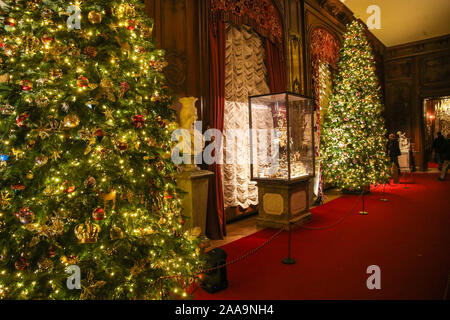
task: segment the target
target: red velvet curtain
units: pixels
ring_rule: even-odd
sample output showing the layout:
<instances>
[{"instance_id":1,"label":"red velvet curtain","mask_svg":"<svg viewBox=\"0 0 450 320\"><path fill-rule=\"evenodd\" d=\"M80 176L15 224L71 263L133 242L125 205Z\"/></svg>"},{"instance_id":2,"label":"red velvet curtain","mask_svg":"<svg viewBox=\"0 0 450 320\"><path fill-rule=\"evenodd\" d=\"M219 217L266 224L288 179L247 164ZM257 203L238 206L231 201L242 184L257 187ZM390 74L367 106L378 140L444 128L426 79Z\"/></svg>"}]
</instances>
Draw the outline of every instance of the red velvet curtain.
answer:
<instances>
[{"instance_id":1,"label":"red velvet curtain","mask_svg":"<svg viewBox=\"0 0 450 320\"><path fill-rule=\"evenodd\" d=\"M274 44L269 40L265 38L266 58L266 64L268 72L269 78L269 84L271 92L272 93L284 92L286 89L286 67L285 63L283 46L280 44Z\"/></svg>"},{"instance_id":2,"label":"red velvet curtain","mask_svg":"<svg viewBox=\"0 0 450 320\"><path fill-rule=\"evenodd\" d=\"M223 132L224 124L225 88L225 59L226 31L225 22L221 19L210 21L209 30L211 68L210 73L210 110L208 119L210 127ZM222 181L221 168L220 164L213 164L207 168L214 173L209 182L206 236L214 240L223 238L226 234L226 227ZM265 39L266 55L266 62L269 75L269 85L272 93L279 92L284 92L286 89L286 68L284 56L284 52L282 44L274 44L269 39Z\"/></svg>"},{"instance_id":3,"label":"red velvet curtain","mask_svg":"<svg viewBox=\"0 0 450 320\"><path fill-rule=\"evenodd\" d=\"M210 106L209 121L210 127L223 132L224 124L225 88L225 56L226 34L225 22L219 21L210 24L209 29L210 49L211 55L210 86ZM215 174L209 180L207 219L206 233L207 237L214 240L223 238L226 234L226 227L224 213L224 203L222 183L221 166L218 164L213 164L207 168Z\"/></svg>"}]
</instances>

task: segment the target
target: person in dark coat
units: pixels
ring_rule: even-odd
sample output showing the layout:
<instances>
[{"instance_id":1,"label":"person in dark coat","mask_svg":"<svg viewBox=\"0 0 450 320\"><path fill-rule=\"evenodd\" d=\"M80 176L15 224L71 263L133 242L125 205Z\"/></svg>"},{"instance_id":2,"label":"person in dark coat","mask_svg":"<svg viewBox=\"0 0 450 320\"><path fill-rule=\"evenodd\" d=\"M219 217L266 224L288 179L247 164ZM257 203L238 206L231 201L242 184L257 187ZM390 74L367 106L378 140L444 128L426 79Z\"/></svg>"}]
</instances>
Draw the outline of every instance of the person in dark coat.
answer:
<instances>
[{"instance_id":1,"label":"person in dark coat","mask_svg":"<svg viewBox=\"0 0 450 320\"><path fill-rule=\"evenodd\" d=\"M400 175L400 166L398 160L398 156L402 155L401 154L401 153L398 140L393 133L389 135L389 140L387 146L387 152L390 159L397 167L398 168L398 172Z\"/></svg>"},{"instance_id":2,"label":"person in dark coat","mask_svg":"<svg viewBox=\"0 0 450 320\"><path fill-rule=\"evenodd\" d=\"M439 170L442 170L443 163L444 161L443 156L444 158L446 140L444 136L443 136L441 132L437 132L437 137L433 142L432 147L435 152L435 154L436 160L439 166Z\"/></svg>"},{"instance_id":3,"label":"person in dark coat","mask_svg":"<svg viewBox=\"0 0 450 320\"><path fill-rule=\"evenodd\" d=\"M438 179L442 181L445 180L446 175L449 167L450 167L450 134L449 134L444 144L442 156L443 161L443 165L442 165L440 177Z\"/></svg>"}]
</instances>

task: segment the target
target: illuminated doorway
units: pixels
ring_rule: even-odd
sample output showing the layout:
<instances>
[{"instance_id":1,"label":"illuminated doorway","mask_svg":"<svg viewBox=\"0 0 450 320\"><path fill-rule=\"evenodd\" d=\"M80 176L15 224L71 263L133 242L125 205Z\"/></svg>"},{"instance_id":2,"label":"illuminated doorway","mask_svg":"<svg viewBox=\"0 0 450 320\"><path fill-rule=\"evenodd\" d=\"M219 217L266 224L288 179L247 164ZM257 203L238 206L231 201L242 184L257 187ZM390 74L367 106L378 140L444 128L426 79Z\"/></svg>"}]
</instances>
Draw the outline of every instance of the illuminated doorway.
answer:
<instances>
[{"instance_id":1,"label":"illuminated doorway","mask_svg":"<svg viewBox=\"0 0 450 320\"><path fill-rule=\"evenodd\" d=\"M425 162L428 163L428 167L434 168L438 167L435 152L433 149L433 142L436 137L438 132L441 132L446 139L450 138L450 96L445 97L424 99L423 108L423 112L425 128L424 151L425 149Z\"/></svg>"}]
</instances>

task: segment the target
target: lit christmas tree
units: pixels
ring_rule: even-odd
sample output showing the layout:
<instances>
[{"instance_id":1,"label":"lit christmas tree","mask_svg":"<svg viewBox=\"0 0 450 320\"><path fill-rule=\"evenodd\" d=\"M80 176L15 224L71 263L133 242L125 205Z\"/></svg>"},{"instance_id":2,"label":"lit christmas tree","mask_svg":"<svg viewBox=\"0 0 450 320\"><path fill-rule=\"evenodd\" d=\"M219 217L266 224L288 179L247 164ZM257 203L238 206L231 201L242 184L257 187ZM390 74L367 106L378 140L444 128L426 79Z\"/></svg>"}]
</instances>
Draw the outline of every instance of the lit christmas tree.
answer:
<instances>
[{"instance_id":1,"label":"lit christmas tree","mask_svg":"<svg viewBox=\"0 0 450 320\"><path fill-rule=\"evenodd\" d=\"M386 130L384 126L383 107L380 96L381 92L375 70L375 63L371 48L364 33L364 26L355 20L349 27L344 37L344 44L341 50L337 73L333 81L333 89L326 112L321 134L321 156L323 160L323 170L324 180L342 189L359 190L371 184L385 183L388 181L390 164L386 154Z\"/></svg>"},{"instance_id":2,"label":"lit christmas tree","mask_svg":"<svg viewBox=\"0 0 450 320\"><path fill-rule=\"evenodd\" d=\"M0 298L17 299L161 299L161 288L168 298L186 297L187 279L166 279L161 287L159 277L194 274L201 266L199 241L183 228L180 197L174 179L178 169L171 161L171 133L176 128L173 111L169 107L174 100L164 83L162 71L166 64L163 52L156 49L152 41L152 21L145 15L142 1L83 0L71 2L63 0L3 1L0 34L0 136ZM74 264L81 269L81 290L67 288L68 275L67 268Z\"/></svg>"}]
</instances>

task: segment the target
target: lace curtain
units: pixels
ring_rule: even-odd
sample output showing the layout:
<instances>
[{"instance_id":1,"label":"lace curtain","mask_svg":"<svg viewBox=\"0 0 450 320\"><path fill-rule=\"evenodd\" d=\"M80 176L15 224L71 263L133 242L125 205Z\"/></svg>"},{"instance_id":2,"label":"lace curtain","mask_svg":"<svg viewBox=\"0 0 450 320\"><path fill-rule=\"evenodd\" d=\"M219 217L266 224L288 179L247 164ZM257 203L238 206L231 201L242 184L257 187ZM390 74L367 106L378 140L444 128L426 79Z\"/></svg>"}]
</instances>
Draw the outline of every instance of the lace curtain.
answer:
<instances>
[{"instance_id":1,"label":"lace curtain","mask_svg":"<svg viewBox=\"0 0 450 320\"><path fill-rule=\"evenodd\" d=\"M256 182L250 181L249 123L248 96L270 93L267 78L267 69L265 63L265 50L263 40L250 27L227 24L226 29L225 76L225 100L224 123L224 164L222 168L224 203L225 207L231 207L240 206L245 209L252 205L258 205L258 195ZM266 112L260 112L254 121L256 127L270 129L273 125L272 117ZM237 134L233 134L234 130L242 130Z\"/></svg>"}]
</instances>

